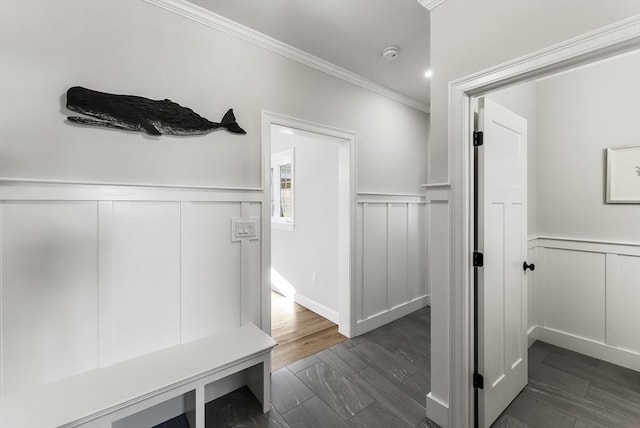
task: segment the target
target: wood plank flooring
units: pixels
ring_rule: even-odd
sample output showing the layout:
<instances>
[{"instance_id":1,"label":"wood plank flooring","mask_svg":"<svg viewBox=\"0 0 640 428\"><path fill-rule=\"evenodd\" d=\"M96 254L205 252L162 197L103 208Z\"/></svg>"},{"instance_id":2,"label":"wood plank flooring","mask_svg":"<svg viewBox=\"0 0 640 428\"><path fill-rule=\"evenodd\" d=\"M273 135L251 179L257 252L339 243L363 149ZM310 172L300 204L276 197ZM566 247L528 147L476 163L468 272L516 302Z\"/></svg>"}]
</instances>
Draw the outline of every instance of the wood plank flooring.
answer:
<instances>
[{"instance_id":1,"label":"wood plank flooring","mask_svg":"<svg viewBox=\"0 0 640 428\"><path fill-rule=\"evenodd\" d=\"M275 292L272 292L272 335L278 344L272 353L272 370L274 371L346 340L346 337L339 334L337 325Z\"/></svg>"}]
</instances>

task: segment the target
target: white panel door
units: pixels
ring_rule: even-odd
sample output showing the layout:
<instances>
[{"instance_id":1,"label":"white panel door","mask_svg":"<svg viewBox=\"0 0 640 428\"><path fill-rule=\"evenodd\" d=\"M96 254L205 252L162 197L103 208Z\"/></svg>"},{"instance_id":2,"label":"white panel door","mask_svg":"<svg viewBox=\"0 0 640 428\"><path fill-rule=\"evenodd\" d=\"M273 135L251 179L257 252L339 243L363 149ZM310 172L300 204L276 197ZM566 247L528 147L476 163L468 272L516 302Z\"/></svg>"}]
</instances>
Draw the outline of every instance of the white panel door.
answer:
<instances>
[{"instance_id":1,"label":"white panel door","mask_svg":"<svg viewBox=\"0 0 640 428\"><path fill-rule=\"evenodd\" d=\"M485 97L479 101L480 110L479 125L484 134L484 143L478 150L478 250L484 254L484 267L478 269L478 371L484 378L484 389L479 389L479 426L488 428L508 405L527 384L527 298L525 277L523 266L527 254L526 223L526 183L527 121Z\"/></svg>"}]
</instances>

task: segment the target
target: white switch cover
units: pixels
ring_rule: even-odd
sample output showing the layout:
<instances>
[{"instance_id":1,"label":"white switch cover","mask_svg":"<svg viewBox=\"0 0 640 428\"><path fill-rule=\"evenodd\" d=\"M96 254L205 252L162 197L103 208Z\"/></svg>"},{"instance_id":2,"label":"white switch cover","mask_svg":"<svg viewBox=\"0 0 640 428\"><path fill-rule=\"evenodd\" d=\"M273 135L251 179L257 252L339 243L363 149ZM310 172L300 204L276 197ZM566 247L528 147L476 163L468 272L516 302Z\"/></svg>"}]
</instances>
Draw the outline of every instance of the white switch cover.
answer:
<instances>
[{"instance_id":1,"label":"white switch cover","mask_svg":"<svg viewBox=\"0 0 640 428\"><path fill-rule=\"evenodd\" d=\"M231 241L238 241L246 239L253 240L259 239L258 218L254 217L244 218L235 217L231 219L232 233Z\"/></svg>"}]
</instances>

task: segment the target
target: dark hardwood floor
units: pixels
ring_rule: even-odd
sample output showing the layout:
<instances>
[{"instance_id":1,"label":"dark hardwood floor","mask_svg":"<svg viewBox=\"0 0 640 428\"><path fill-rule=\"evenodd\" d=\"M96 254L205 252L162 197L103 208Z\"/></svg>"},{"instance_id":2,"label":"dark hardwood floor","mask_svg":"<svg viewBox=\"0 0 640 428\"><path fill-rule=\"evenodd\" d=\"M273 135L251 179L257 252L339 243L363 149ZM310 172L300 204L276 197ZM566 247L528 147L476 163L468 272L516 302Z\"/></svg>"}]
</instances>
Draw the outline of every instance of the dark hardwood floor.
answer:
<instances>
[{"instance_id":1,"label":"dark hardwood floor","mask_svg":"<svg viewBox=\"0 0 640 428\"><path fill-rule=\"evenodd\" d=\"M246 387L207 404L206 427L353 428L421 428L438 426L425 417L425 398L430 388L430 308L425 308L364 335L345 341L274 371L272 377L272 412L261 414L261 407ZM607 428L640 427L640 373L537 341L529 350L529 384L510 405L495 423L494 427Z\"/></svg>"}]
</instances>

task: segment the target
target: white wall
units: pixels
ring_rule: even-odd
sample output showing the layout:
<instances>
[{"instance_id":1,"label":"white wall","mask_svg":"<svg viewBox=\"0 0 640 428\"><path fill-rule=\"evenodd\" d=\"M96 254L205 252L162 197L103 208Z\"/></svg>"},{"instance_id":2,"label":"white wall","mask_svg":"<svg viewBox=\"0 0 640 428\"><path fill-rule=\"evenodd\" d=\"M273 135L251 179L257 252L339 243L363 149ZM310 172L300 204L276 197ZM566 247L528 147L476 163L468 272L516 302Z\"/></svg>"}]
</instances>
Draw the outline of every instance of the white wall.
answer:
<instances>
[{"instance_id":1,"label":"white wall","mask_svg":"<svg viewBox=\"0 0 640 428\"><path fill-rule=\"evenodd\" d=\"M428 173L430 183L447 182L449 177L448 152L448 83L454 80L522 56L636 14L640 13L640 4L632 1L600 1L586 2L571 0L544 2L534 0L510 1L477 0L471 1L456 1L450 0L442 3L431 11L431 63L434 73L431 84L431 111L432 129L429 142ZM432 389L428 403L428 415L441 425L446 426L448 422L446 418L449 401L449 362L444 354L432 359L432 373L445 373L441 377L432 380ZM432 331L447 332L432 337L431 348L449 347L449 302L445 298L450 292L450 281L432 284L432 306L443 305L448 309L437 315L432 315ZM428 233L432 240L428 247L448 248L447 243L435 240L436 236L431 228ZM449 266L435 266L436 272L431 272L442 277L450 277Z\"/></svg>"},{"instance_id":2,"label":"white wall","mask_svg":"<svg viewBox=\"0 0 640 428\"><path fill-rule=\"evenodd\" d=\"M605 204L606 170L606 147L621 145L640 145L640 133L637 127L637 119L640 115L640 52L635 52L537 82L538 150L537 188L538 237L529 243L536 262L534 307L530 311L530 324L537 326L530 336L631 368L640 369L640 327L636 306L628 302L638 302L640 255L640 204Z\"/></svg>"},{"instance_id":3,"label":"white wall","mask_svg":"<svg viewBox=\"0 0 640 428\"><path fill-rule=\"evenodd\" d=\"M571 238L640 244L640 204L605 204L606 147L625 145L640 145L640 133L637 124L640 113L640 52L607 61L538 82L538 172L537 176L538 196L538 236Z\"/></svg>"},{"instance_id":4,"label":"white wall","mask_svg":"<svg viewBox=\"0 0 640 428\"><path fill-rule=\"evenodd\" d=\"M341 80L225 33L197 23L140 0L30 1L9 0L0 2L0 49L2 53L0 121L1 176L61 180L246 187L260 187L260 122L263 109L356 132L358 136L358 185L360 190L384 192L416 192L418 185L426 181L425 159L428 122L427 114ZM146 137L138 133L72 126L65 122L64 93L74 84L113 93L140 95L155 99L169 98L216 122L232 106L238 121L247 132L246 136L232 135L223 131L200 137ZM405 171L400 175L393 173L400 164Z\"/></svg>"},{"instance_id":5,"label":"white wall","mask_svg":"<svg viewBox=\"0 0 640 428\"><path fill-rule=\"evenodd\" d=\"M46 382L203 335L215 329L252 321L268 329L268 314L262 313L260 238L240 247L229 238L231 216L261 216L261 113L263 109L357 132L357 189L378 192L416 193L426 178L425 163L429 115L207 26L140 0L88 1L0 1L0 178L0 209L2 217L2 368L0 380L2 392ZM215 122L231 106L247 136L230 135L222 131L199 137L149 137L142 134L66 124L65 91L74 84L113 93L172 99ZM85 182L143 184L149 187L89 185ZM179 189L168 185L207 186L203 189ZM30 184L16 184L12 179L36 180ZM66 182L61 184L39 184L37 180Z\"/></svg>"},{"instance_id":6,"label":"white wall","mask_svg":"<svg viewBox=\"0 0 640 428\"><path fill-rule=\"evenodd\" d=\"M588 32L633 15L640 13L640 3L632 0L609 1L605 0L584 1L580 0L557 0L551 1L529 0L448 0L431 11L430 51L433 74L431 81L431 102L432 130L430 135L428 165L429 182L446 182L448 175L448 130L448 97L447 86L449 82Z\"/></svg>"},{"instance_id":7,"label":"white wall","mask_svg":"<svg viewBox=\"0 0 640 428\"><path fill-rule=\"evenodd\" d=\"M271 136L271 153L275 154L291 148L294 148L294 184L295 188L294 203L294 230L282 230L275 227L271 231L272 266L288 281L295 287L297 301L310 309L320 311L321 315L333 314L331 318L337 322L338 306L338 197L338 144L348 144L339 139L273 125ZM316 284L312 280L312 273L316 274Z\"/></svg>"}]
</instances>

